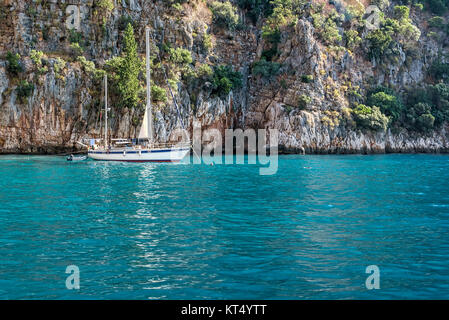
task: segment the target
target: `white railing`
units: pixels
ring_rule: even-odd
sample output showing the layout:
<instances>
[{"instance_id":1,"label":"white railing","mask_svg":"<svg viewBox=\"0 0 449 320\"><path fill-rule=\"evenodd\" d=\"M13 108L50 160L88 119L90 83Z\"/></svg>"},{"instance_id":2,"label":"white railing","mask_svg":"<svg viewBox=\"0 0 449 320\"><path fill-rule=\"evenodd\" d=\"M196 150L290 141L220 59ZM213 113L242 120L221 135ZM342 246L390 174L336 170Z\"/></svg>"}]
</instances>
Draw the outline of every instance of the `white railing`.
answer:
<instances>
[{"instance_id":1,"label":"white railing","mask_svg":"<svg viewBox=\"0 0 449 320\"><path fill-rule=\"evenodd\" d=\"M137 150L145 148L155 149L170 148L192 148L192 142L177 142L155 143L151 143L144 145L132 145L132 140L125 141L125 139L111 139L112 143L109 149L122 148L137 149ZM97 143L93 146L89 146L82 144L89 149L95 149L105 147L102 143L103 139L95 139Z\"/></svg>"},{"instance_id":2,"label":"white railing","mask_svg":"<svg viewBox=\"0 0 449 320\"><path fill-rule=\"evenodd\" d=\"M149 144L149 147L152 148L161 148L174 147L178 147L185 148L190 147L193 145L189 142L178 143L174 142L170 142L166 143L153 143Z\"/></svg>"}]
</instances>

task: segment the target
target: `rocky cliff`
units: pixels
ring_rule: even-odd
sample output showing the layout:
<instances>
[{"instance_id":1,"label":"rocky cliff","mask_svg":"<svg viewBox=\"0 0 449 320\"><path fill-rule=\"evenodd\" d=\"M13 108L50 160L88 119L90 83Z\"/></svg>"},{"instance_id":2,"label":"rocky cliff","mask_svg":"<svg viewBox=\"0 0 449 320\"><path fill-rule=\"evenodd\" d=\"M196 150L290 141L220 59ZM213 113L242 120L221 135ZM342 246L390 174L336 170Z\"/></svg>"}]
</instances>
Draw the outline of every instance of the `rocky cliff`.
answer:
<instances>
[{"instance_id":1,"label":"rocky cliff","mask_svg":"<svg viewBox=\"0 0 449 320\"><path fill-rule=\"evenodd\" d=\"M417 6L408 7L407 26L403 17L395 18L401 24L382 54L372 55L375 31L365 26L367 3L356 1L331 2L315 1L298 1L280 18L285 18L274 31L266 26L279 19L276 3L264 3L266 11L253 15L255 5L249 6L247 1L230 1L238 22L235 26L214 16L221 12L211 10L211 1L83 0L44 0L22 1L0 0L0 153L58 153L79 148L76 142L83 138L102 135L102 85L99 71L107 70L107 61L122 53L124 28L129 22L133 25L139 53L143 59L145 51L144 34L146 26L150 26L155 52L162 52L164 47L187 49L191 57L186 66L178 69L163 57L162 65L173 70L169 76L174 98L169 94L168 85L154 57L154 81L169 97L155 102L155 130L159 141L168 141L173 130L182 122L190 131L194 120L200 121L203 128L255 128L275 128L279 130L280 149L285 152L334 153L433 152L447 152L449 148L449 128L444 117L438 124L430 113L422 113L434 119L418 130L407 124L409 92L445 81L428 75L437 60L445 67L446 32L429 27L428 21L437 15ZM357 113L368 98L371 90L379 86L388 87L404 102L400 120L393 122L395 114L385 107L385 125L364 124L366 114ZM111 127L114 136L136 138L143 114L143 106L114 108L113 92L112 97ZM212 80L198 81L201 66L230 66L241 75L240 83L224 94L210 88ZM397 14L396 3L378 3L385 17ZM14 54L20 70L11 70ZM388 31L388 20L377 27ZM349 38L350 30L357 30L354 39Z\"/></svg>"}]
</instances>

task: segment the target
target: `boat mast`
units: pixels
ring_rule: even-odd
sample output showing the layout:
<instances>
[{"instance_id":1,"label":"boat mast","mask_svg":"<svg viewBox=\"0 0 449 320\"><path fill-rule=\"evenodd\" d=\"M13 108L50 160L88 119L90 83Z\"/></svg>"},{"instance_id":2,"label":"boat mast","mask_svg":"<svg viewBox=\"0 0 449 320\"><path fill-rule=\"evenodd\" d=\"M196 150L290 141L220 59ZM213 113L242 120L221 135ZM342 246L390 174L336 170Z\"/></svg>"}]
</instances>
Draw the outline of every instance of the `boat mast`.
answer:
<instances>
[{"instance_id":1,"label":"boat mast","mask_svg":"<svg viewBox=\"0 0 449 320\"><path fill-rule=\"evenodd\" d=\"M105 96L105 136L104 138L105 142L105 149L107 149L108 145L108 96L107 91L108 93L108 86L107 75L106 73L104 78Z\"/></svg>"},{"instance_id":2,"label":"boat mast","mask_svg":"<svg viewBox=\"0 0 449 320\"><path fill-rule=\"evenodd\" d=\"M150 35L150 31L149 27L146 27L146 70L147 98L147 105L146 109L147 117L147 137L149 141L150 145L153 140L153 120L151 100L151 77L150 54L150 40L149 42Z\"/></svg>"}]
</instances>

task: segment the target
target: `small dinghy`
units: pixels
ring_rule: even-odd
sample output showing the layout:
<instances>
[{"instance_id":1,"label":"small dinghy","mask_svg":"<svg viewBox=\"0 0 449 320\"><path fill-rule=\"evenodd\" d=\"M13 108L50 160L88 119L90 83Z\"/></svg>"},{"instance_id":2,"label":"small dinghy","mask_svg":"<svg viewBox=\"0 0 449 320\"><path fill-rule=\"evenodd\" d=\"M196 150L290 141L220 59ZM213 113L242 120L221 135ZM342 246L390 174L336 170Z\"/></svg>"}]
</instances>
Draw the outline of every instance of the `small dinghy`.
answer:
<instances>
[{"instance_id":1,"label":"small dinghy","mask_svg":"<svg viewBox=\"0 0 449 320\"><path fill-rule=\"evenodd\" d=\"M76 161L83 161L87 159L87 156L74 156L73 154L67 157L67 161L71 161L75 162Z\"/></svg>"}]
</instances>

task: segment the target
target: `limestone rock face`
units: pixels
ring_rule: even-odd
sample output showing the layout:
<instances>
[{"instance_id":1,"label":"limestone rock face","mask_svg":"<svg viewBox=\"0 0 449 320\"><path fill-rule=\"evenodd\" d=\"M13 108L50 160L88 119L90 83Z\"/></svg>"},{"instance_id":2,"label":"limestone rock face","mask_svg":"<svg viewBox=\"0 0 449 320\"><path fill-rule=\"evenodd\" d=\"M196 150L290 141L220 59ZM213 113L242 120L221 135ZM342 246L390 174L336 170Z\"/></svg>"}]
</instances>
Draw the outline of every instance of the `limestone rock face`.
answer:
<instances>
[{"instance_id":1,"label":"limestone rock face","mask_svg":"<svg viewBox=\"0 0 449 320\"><path fill-rule=\"evenodd\" d=\"M210 11L203 1L191 1L178 10L159 1L131 0L113 0L114 8L110 11L99 8L93 0L3 1L0 5L0 153L58 153L81 148L76 142L83 138L102 135L102 83L78 61L70 42L81 41L84 56L100 69L108 59L120 54L124 18L129 17L134 23L139 52L143 58L145 51L144 34L146 26L150 26L155 41L185 48L192 52L193 64L233 65L242 75L242 86L225 97L214 96L207 88L208 84L192 93L188 80L180 81L172 90L175 100L170 95L166 103L157 103L154 107L155 132L158 140L165 142L173 138L174 131L182 125L191 132L194 121L199 121L203 129L213 128L223 132L228 128L279 129L280 150L284 152L337 153L438 152L449 151L447 125L424 135L404 130L397 132L363 132L355 128L346 110L352 106L348 94L350 89L359 88L362 95L367 89L367 79L376 84L389 84L399 92L422 83L431 62L446 48L423 32L415 59L409 59L400 46L395 61L388 64L368 60L360 50L331 52L320 42L310 21L305 18L300 19L291 30L282 32L279 46L280 75L269 80L251 73L253 63L259 60L267 44L260 33L260 27L245 20L246 29L231 32L214 28ZM111 131L114 136L135 138L138 134L144 109L116 110L111 98ZM20 54L24 71L18 76L8 73L5 57L8 51ZM35 85L31 95L24 100L17 95L21 80ZM72 6L78 9L79 27L70 32L67 26ZM32 49L45 53L43 66L36 66L29 56ZM207 54L200 45L205 34L211 35L212 47ZM423 16L412 16L418 26L425 25ZM304 95L311 99L304 105L298 106ZM164 79L154 79L164 86ZM306 75L313 81L303 81Z\"/></svg>"}]
</instances>

